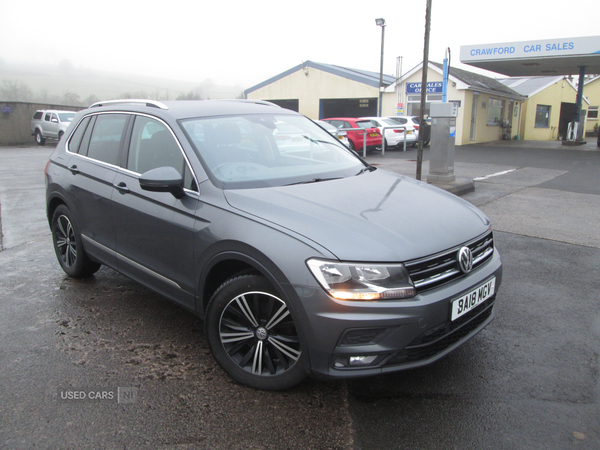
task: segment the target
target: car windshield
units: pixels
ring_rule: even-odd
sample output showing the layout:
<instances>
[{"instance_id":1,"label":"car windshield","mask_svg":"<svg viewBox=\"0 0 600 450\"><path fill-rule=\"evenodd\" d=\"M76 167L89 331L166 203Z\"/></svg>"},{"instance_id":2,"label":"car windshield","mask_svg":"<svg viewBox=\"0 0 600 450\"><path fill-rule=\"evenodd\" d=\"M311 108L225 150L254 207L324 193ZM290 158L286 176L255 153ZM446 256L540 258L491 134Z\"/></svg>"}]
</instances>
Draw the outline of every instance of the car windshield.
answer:
<instances>
[{"instance_id":1,"label":"car windshield","mask_svg":"<svg viewBox=\"0 0 600 450\"><path fill-rule=\"evenodd\" d=\"M71 122L73 119L75 115L75 113L58 113L60 122Z\"/></svg>"},{"instance_id":2,"label":"car windshield","mask_svg":"<svg viewBox=\"0 0 600 450\"><path fill-rule=\"evenodd\" d=\"M371 120L362 120L360 121L356 121L356 124L360 127L364 129L375 127L378 125L374 124Z\"/></svg>"},{"instance_id":3,"label":"car windshield","mask_svg":"<svg viewBox=\"0 0 600 450\"><path fill-rule=\"evenodd\" d=\"M257 114L251 115L185 119L180 121L181 125L200 156L213 182L224 189L241 189L315 182L357 175L367 166L352 152L331 135L304 116L281 114L273 115Z\"/></svg>"}]
</instances>

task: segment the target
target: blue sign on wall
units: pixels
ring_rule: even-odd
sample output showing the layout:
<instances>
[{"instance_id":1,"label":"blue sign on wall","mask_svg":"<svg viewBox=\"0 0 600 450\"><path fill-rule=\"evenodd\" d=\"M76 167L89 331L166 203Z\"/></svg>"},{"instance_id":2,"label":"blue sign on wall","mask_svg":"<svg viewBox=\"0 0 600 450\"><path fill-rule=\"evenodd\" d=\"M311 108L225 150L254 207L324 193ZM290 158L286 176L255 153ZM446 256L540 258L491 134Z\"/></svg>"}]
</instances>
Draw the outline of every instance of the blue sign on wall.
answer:
<instances>
[{"instance_id":1,"label":"blue sign on wall","mask_svg":"<svg viewBox=\"0 0 600 450\"><path fill-rule=\"evenodd\" d=\"M427 88L426 93L443 93L443 82L439 81L440 82L427 82ZM418 82L419 83L407 83L406 94L421 93L422 83Z\"/></svg>"},{"instance_id":2,"label":"blue sign on wall","mask_svg":"<svg viewBox=\"0 0 600 450\"><path fill-rule=\"evenodd\" d=\"M11 106L4 106L0 107L0 112L3 113L12 113L13 111L13 107Z\"/></svg>"}]
</instances>

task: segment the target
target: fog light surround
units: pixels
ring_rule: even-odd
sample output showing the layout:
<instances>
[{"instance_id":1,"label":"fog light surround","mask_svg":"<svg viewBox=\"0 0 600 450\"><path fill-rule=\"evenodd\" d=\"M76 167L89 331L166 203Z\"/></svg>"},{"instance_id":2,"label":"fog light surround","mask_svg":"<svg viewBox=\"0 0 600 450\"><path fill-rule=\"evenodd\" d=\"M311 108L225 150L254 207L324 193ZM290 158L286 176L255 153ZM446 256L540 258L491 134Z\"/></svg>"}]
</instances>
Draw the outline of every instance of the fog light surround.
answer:
<instances>
[{"instance_id":1,"label":"fog light surround","mask_svg":"<svg viewBox=\"0 0 600 450\"><path fill-rule=\"evenodd\" d=\"M334 368L338 369L342 369L365 368L377 366L387 355L378 354L376 355L350 355L336 356L334 362Z\"/></svg>"}]
</instances>

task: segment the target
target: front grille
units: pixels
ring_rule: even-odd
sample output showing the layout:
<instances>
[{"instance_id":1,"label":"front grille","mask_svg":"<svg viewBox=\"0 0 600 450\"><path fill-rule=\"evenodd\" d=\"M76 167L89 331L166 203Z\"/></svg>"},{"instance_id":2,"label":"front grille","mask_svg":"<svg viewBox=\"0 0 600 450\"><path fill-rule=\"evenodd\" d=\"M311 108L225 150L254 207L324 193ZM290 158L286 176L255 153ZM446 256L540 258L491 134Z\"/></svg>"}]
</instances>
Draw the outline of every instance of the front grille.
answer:
<instances>
[{"instance_id":1,"label":"front grille","mask_svg":"<svg viewBox=\"0 0 600 450\"><path fill-rule=\"evenodd\" d=\"M435 288L463 276L464 275L458 266L458 260L457 256L461 247L466 246L470 248L473 256L473 270L484 264L492 258L494 250L493 232L491 231L475 239L464 244L440 253L423 258L406 262L405 265L416 288L418 293Z\"/></svg>"},{"instance_id":2,"label":"front grille","mask_svg":"<svg viewBox=\"0 0 600 450\"><path fill-rule=\"evenodd\" d=\"M469 335L482 325L491 315L493 310L493 306L496 296L494 295L469 313L453 322L449 321L433 329L428 331L414 340L406 347L387 361L384 366L390 366L411 363L424 360L431 358L440 353Z\"/></svg>"}]
</instances>

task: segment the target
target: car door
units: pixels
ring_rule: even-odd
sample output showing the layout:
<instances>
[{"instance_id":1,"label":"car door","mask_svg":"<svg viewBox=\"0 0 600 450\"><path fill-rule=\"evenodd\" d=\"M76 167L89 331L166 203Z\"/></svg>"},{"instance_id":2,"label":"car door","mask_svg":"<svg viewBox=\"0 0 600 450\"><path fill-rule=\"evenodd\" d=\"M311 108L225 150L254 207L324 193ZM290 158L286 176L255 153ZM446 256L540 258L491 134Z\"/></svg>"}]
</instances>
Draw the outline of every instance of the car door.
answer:
<instances>
[{"instance_id":1,"label":"car door","mask_svg":"<svg viewBox=\"0 0 600 450\"><path fill-rule=\"evenodd\" d=\"M129 149L124 168L118 172L114 180L115 189L112 199L114 207L114 221L117 239L118 265L120 271L188 307L194 307L194 266L193 239L196 222L195 214L198 202L198 187L180 145L171 130L163 121L144 115L137 115L131 128ZM185 193L180 199L170 193L148 191L141 189L139 179L141 174L159 167L173 167L184 177Z\"/></svg>"},{"instance_id":2,"label":"car door","mask_svg":"<svg viewBox=\"0 0 600 450\"><path fill-rule=\"evenodd\" d=\"M45 138L50 137L54 137L53 130L55 126L52 121L52 113L50 112L45 112L42 124L43 135Z\"/></svg>"},{"instance_id":3,"label":"car door","mask_svg":"<svg viewBox=\"0 0 600 450\"><path fill-rule=\"evenodd\" d=\"M77 220L87 253L108 265L116 268L116 237L112 218L113 214L111 200L114 188L113 183L119 163L119 152L123 145L129 114L103 114L84 117L67 143L67 152L65 152L68 183L66 182L70 209L72 208Z\"/></svg>"}]
</instances>

